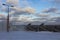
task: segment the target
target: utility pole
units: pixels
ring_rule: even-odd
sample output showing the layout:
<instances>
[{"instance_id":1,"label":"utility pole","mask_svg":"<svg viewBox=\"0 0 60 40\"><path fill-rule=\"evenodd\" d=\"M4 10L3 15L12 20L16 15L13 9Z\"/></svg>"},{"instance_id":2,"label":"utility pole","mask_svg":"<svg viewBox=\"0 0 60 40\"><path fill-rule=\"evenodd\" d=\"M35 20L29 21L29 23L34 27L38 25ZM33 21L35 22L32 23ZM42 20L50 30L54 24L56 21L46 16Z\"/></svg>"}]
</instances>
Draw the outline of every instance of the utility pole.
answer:
<instances>
[{"instance_id":1,"label":"utility pole","mask_svg":"<svg viewBox=\"0 0 60 40\"><path fill-rule=\"evenodd\" d=\"M10 6L6 4L3 4L3 5L8 7L8 11L6 12L8 12L7 19L7 31L8 33L10 28L9 21L9 8L14 6Z\"/></svg>"}]
</instances>

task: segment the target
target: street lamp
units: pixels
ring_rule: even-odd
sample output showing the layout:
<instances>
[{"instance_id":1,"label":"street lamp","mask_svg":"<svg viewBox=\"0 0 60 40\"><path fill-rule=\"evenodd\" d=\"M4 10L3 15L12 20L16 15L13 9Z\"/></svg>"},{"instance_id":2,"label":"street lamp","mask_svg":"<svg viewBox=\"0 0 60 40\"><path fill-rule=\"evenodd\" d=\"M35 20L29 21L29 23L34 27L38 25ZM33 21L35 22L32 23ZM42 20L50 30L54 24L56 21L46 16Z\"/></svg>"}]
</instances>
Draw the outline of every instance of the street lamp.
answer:
<instances>
[{"instance_id":1,"label":"street lamp","mask_svg":"<svg viewBox=\"0 0 60 40\"><path fill-rule=\"evenodd\" d=\"M9 9L10 7L14 7L15 6L10 6L6 4L1 4L8 7L8 11L6 12L8 12L7 19L7 32L9 32L9 27L10 29L9 22Z\"/></svg>"}]
</instances>

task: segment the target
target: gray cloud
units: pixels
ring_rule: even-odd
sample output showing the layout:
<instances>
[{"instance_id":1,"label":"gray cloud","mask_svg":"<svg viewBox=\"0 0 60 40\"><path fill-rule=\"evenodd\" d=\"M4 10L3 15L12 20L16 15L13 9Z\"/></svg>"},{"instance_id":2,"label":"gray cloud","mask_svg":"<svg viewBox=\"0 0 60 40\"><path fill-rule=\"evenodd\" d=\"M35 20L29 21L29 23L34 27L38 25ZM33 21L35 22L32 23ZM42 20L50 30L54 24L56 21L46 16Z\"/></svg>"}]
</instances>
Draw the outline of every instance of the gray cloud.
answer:
<instances>
[{"instance_id":1,"label":"gray cloud","mask_svg":"<svg viewBox=\"0 0 60 40\"><path fill-rule=\"evenodd\" d=\"M10 6L10 16L11 14L10 19L10 23L11 23L15 24L13 23L20 24L25 24L30 23L39 24L43 22L46 23L46 22L53 23L53 24L58 21L60 20L59 18L51 18L50 20L49 16L50 18L50 14L43 14L46 13L52 13L50 12L56 13L60 13L60 12L56 12L59 10L56 8L51 8L41 11L44 12L40 14L36 14L35 17L39 17L37 18L32 19L31 17L27 16L21 16L21 14L30 14L28 15L33 14L34 16L35 10L35 9L29 6L28 7L26 6L25 8L21 8L21 7L16 6L12 8ZM12 2L12 4L16 5L17 4L19 3L17 2ZM2 7L5 12L7 12L6 8L7 10L6 6L5 8L3 7ZM12 0L8 0L10 1L7 1L7 3L11 3ZM0 18L1 19L5 20L5 17L1 17L3 18ZM28 5L27 2L26 5ZM24 1L24 3L25 3L25 2Z\"/></svg>"},{"instance_id":2,"label":"gray cloud","mask_svg":"<svg viewBox=\"0 0 60 40\"><path fill-rule=\"evenodd\" d=\"M58 11L58 9L56 8L48 8L50 9L46 9L41 12L46 13L52 13L50 12L54 13Z\"/></svg>"},{"instance_id":3,"label":"gray cloud","mask_svg":"<svg viewBox=\"0 0 60 40\"><path fill-rule=\"evenodd\" d=\"M27 7L23 8L19 7L10 7L9 13L12 15L17 16L23 14L34 14L35 13L35 9L31 7ZM3 6L2 9L3 12L7 12L8 11L7 7Z\"/></svg>"},{"instance_id":4,"label":"gray cloud","mask_svg":"<svg viewBox=\"0 0 60 40\"><path fill-rule=\"evenodd\" d=\"M2 14L0 14L0 22L5 21L6 21L6 15Z\"/></svg>"},{"instance_id":5,"label":"gray cloud","mask_svg":"<svg viewBox=\"0 0 60 40\"><path fill-rule=\"evenodd\" d=\"M10 19L10 21L16 21L19 22L17 21L24 22L32 22L33 21L31 17L32 16L23 15L22 15L15 17L16 16L11 16Z\"/></svg>"},{"instance_id":6,"label":"gray cloud","mask_svg":"<svg viewBox=\"0 0 60 40\"><path fill-rule=\"evenodd\" d=\"M44 13L40 13L35 15L38 17L49 17L50 15L51 14Z\"/></svg>"},{"instance_id":7,"label":"gray cloud","mask_svg":"<svg viewBox=\"0 0 60 40\"><path fill-rule=\"evenodd\" d=\"M10 13L11 15L18 16L22 14L29 14L27 15L31 14L34 14L35 12L34 8L29 7L23 8L17 7L12 8L12 11Z\"/></svg>"},{"instance_id":8,"label":"gray cloud","mask_svg":"<svg viewBox=\"0 0 60 40\"><path fill-rule=\"evenodd\" d=\"M46 24L51 25L60 25L60 17L55 17L50 20L46 22Z\"/></svg>"},{"instance_id":9,"label":"gray cloud","mask_svg":"<svg viewBox=\"0 0 60 40\"><path fill-rule=\"evenodd\" d=\"M60 24L60 17L56 17L48 18L41 17L32 19L32 18L28 16L24 16L16 17L11 16L10 19L10 23L17 25L25 25L23 24L28 25L26 24L31 23L37 25L39 24L40 26L40 23L43 23L51 25L54 24L54 25L57 24L57 25ZM5 21L6 23L6 19L4 15L0 16L0 18L1 20L5 20L4 23ZM0 21L1 22L2 22L4 21Z\"/></svg>"},{"instance_id":10,"label":"gray cloud","mask_svg":"<svg viewBox=\"0 0 60 40\"><path fill-rule=\"evenodd\" d=\"M52 18L49 17L45 18L41 17L43 18L38 18L32 19L36 21L32 22L32 23L38 25L36 24L45 23L45 25L60 25L60 17L50 17Z\"/></svg>"},{"instance_id":11,"label":"gray cloud","mask_svg":"<svg viewBox=\"0 0 60 40\"><path fill-rule=\"evenodd\" d=\"M60 4L60 0L54 0L54 2L58 4L59 2Z\"/></svg>"}]
</instances>

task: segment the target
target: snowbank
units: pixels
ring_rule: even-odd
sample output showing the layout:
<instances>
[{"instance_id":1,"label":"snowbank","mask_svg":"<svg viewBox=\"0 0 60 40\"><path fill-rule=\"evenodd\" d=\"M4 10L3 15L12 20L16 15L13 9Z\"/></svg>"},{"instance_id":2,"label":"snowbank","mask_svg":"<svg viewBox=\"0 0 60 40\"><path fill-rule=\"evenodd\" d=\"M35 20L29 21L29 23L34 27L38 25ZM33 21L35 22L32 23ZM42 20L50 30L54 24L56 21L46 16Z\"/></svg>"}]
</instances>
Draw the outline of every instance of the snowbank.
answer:
<instances>
[{"instance_id":1,"label":"snowbank","mask_svg":"<svg viewBox=\"0 0 60 40\"><path fill-rule=\"evenodd\" d=\"M60 40L60 33L47 32L32 32L20 31L16 31L14 32L8 32L10 33L4 32L0 32L0 40Z\"/></svg>"}]
</instances>

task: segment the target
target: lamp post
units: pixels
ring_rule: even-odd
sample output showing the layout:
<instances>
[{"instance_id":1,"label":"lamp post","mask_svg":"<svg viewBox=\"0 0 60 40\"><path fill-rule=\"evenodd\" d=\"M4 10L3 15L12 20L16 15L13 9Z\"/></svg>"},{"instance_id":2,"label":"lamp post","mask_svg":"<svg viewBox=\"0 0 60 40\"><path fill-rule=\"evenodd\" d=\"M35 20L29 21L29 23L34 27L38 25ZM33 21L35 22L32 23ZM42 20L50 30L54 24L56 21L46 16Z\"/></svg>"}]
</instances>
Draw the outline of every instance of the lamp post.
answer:
<instances>
[{"instance_id":1,"label":"lamp post","mask_svg":"<svg viewBox=\"0 0 60 40\"><path fill-rule=\"evenodd\" d=\"M6 4L3 4L3 5L8 7L8 11L6 12L8 12L7 19L7 32L9 32L9 27L10 29L9 22L9 8L14 6L10 6Z\"/></svg>"}]
</instances>

